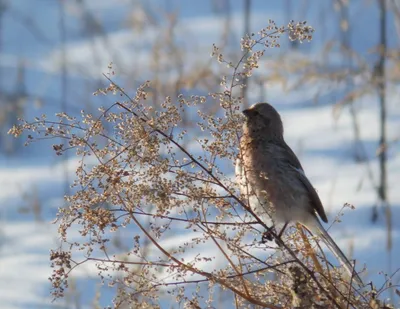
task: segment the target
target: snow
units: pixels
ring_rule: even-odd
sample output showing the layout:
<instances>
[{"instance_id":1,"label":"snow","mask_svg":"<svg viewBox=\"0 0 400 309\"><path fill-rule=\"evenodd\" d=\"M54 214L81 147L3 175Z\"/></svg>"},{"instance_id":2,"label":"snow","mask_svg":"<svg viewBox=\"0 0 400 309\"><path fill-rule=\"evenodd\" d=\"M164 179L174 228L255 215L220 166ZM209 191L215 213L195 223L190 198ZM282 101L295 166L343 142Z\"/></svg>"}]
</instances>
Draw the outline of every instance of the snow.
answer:
<instances>
[{"instance_id":1,"label":"snow","mask_svg":"<svg viewBox=\"0 0 400 309\"><path fill-rule=\"evenodd\" d=\"M387 251L387 228L384 209L380 205L378 221L371 224L372 209L377 202L373 186L367 174L366 164L353 159L353 135L350 115L345 107L338 119L334 119L332 106L338 99L323 91L323 104L313 104L315 94L324 89L323 84L306 87L298 91L287 92L279 85L267 85L268 100L281 112L285 127L285 136L289 144L298 155L306 173L317 190L325 207L331 223L346 202L356 206L355 210L346 209L341 223L335 223L329 232L345 252L352 248L352 256L357 259L359 270L365 263L368 268L367 278L382 284L383 279L379 272L393 273L400 265L396 258L400 253L400 193L398 186L400 174L399 138L400 126L398 104L398 89L392 89L388 92L389 116L387 128L390 143L388 167L389 198L392 214L392 252ZM0 288L0 303L2 308L8 309L61 306L63 300L54 305L50 303L48 278L51 274L49 255L49 250L58 246L57 227L51 223L59 206L62 206L64 163L52 156L50 147L34 145L34 151L23 149L23 154L12 157L0 157ZM106 49L103 38L98 36L92 41L77 35L67 43L69 79L99 79L111 61L117 62L120 67L134 67L139 73L150 66L151 57L145 49L158 38L157 30L151 27L143 32L115 28L107 34L108 46L118 53L118 59L113 59L110 50ZM223 18L213 15L204 7L199 8L203 15L196 16L196 9L186 5L181 11L192 19L183 16L176 29L187 53L188 71L193 62L208 63L212 43L217 41L224 25ZM31 53L16 47L14 36L24 32L20 29L7 30L5 40L14 44L0 53L0 66L4 69L18 68L18 57L26 56L28 74L35 72L48 79L57 78L60 71L60 48L55 29L48 32L50 42L47 46L35 45ZM361 130L361 134L375 182L378 178L378 162L375 154L378 143L378 109L375 96L369 95L355 102L360 109L358 115ZM27 1L17 1L12 5L21 10L37 10L37 23L43 31L54 28L55 22L49 13L40 12L39 7L46 8L46 12L55 13L58 6L37 1L37 7L32 8ZM275 5L270 8L260 1L254 1L257 8L270 10L254 14L252 30L266 26L267 16L279 21L283 19L281 9ZM128 1L86 0L89 9L106 19L108 10L116 10L116 14L122 14L116 7L127 7ZM33 214L20 214L19 209L27 203L22 195L36 191L43 210L43 221L35 221ZM88 264L75 273L76 278L93 282L97 272L93 265ZM310 54L318 50L323 34L318 34L318 19L315 14L307 20L317 28L316 40L304 49ZM243 20L238 12L233 14L232 28L236 38L240 37ZM359 38L361 48L369 45L375 32L374 27L367 37L368 31L356 28L362 34ZM193 236L186 234L167 239L165 246L171 247ZM40 110L30 107L30 116L59 109L51 103ZM39 78L31 78L27 86L34 93L35 87L41 84ZM78 160L69 159L68 169L71 179ZM90 303L95 289L93 283L84 299L86 305ZM52 96L58 96L57 86L51 85L44 90ZM73 13L77 8L71 4L69 18L74 21ZM72 94L70 99L79 102L79 95ZM78 92L94 92L82 86ZM93 61L93 48L100 62ZM132 49L142 50L139 54L132 55ZM354 5L354 12L358 12L362 6ZM14 25L12 21L6 20L6 24ZM239 44L235 42L233 46L238 50ZM203 250L216 250L213 246ZM192 46L197 46L193 51L188 50ZM130 237L128 231L122 237ZM338 63L338 59L332 59L333 63ZM392 257L392 264L387 263Z\"/></svg>"}]
</instances>

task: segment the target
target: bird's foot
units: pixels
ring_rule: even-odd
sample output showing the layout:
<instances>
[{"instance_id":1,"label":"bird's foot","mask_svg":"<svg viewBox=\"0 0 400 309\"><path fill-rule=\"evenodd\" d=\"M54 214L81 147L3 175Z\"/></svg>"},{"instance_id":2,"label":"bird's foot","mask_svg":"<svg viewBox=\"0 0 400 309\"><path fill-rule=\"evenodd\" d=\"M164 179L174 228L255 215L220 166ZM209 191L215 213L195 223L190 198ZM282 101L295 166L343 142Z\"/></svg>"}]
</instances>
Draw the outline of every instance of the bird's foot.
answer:
<instances>
[{"instance_id":1,"label":"bird's foot","mask_svg":"<svg viewBox=\"0 0 400 309\"><path fill-rule=\"evenodd\" d=\"M274 238L273 234L271 230L268 230L266 231L262 234L261 243L265 244L266 243L272 241ZM273 229L274 234L275 233L275 229Z\"/></svg>"}]
</instances>

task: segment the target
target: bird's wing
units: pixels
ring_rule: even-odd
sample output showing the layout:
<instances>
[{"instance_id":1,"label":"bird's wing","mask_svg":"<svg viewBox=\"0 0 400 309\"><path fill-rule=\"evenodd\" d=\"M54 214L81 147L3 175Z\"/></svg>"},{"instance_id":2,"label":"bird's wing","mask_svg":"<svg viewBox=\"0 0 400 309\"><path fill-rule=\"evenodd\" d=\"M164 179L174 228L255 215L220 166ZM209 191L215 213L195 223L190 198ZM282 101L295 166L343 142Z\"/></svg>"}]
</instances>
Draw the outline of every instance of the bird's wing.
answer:
<instances>
[{"instance_id":1,"label":"bird's wing","mask_svg":"<svg viewBox=\"0 0 400 309\"><path fill-rule=\"evenodd\" d=\"M306 189L308 193L313 207L323 221L327 224L328 220L320 199L316 191L308 179L297 157L288 145L284 141L284 144L279 144L280 147L285 148L287 154L285 159L287 160L289 165L297 172L296 175Z\"/></svg>"},{"instance_id":2,"label":"bird's wing","mask_svg":"<svg viewBox=\"0 0 400 309\"><path fill-rule=\"evenodd\" d=\"M304 186L309 194L311 201L313 207L323 221L326 223L328 222L327 216L326 215L322 204L318 195L316 191L306 176L303 170L301 169L296 168L293 166L291 167L297 171L297 175L301 182Z\"/></svg>"}]
</instances>

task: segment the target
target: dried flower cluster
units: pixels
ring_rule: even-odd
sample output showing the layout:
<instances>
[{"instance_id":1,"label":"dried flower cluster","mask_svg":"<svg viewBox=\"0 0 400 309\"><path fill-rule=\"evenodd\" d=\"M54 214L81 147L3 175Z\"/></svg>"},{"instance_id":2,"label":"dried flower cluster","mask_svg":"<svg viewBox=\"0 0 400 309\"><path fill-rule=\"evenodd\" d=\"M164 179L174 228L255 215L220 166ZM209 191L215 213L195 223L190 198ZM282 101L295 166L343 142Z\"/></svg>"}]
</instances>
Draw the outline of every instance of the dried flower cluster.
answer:
<instances>
[{"instance_id":1,"label":"dried flower cluster","mask_svg":"<svg viewBox=\"0 0 400 309\"><path fill-rule=\"evenodd\" d=\"M63 245L50 253L54 271L51 279L54 297L62 297L68 284L68 277L74 269L88 263L94 264L103 283L116 288L114 308L160 308L163 297L172 297L185 308L217 307L216 286L233 293L226 293L229 306L240 308L266 307L271 308L299 307L304 308L371 308L373 296L356 290L339 270L328 263L315 240L309 239L302 229L292 229L282 237L278 236L257 217L238 193L238 187L233 176L233 164L237 156L242 117L240 113L242 98L234 96L234 88L244 86L241 82L243 76L250 76L267 47L279 47L278 39L282 33L288 32L291 39L310 41L313 29L303 23L289 23L288 27L277 27L271 20L268 27L242 40L242 50L247 51L236 65L226 60L215 45L211 54L232 69L232 75L222 78L223 91L206 96L178 97L176 102L167 96L159 109L155 109L147 101L147 91L152 85L148 82L143 84L132 98L108 77L109 87L96 91L96 95L119 94L127 99L101 109L99 117L83 112L79 119L60 113L54 122L43 116L32 122L23 121L9 131L17 137L26 131L37 136L28 135L28 142L47 137L61 138L66 142L52 146L58 156L73 148L81 159L73 186L75 192L66 198L70 207L60 209L58 214L59 230ZM113 233L124 229L128 242L126 250L116 250L111 241ZM182 113L189 113L198 119L197 130L187 133L182 123ZM221 108L216 115L199 111L203 104L219 104ZM268 229L275 238L275 242L261 243L262 233ZM78 228L81 237L73 240L69 233Z\"/></svg>"}]
</instances>

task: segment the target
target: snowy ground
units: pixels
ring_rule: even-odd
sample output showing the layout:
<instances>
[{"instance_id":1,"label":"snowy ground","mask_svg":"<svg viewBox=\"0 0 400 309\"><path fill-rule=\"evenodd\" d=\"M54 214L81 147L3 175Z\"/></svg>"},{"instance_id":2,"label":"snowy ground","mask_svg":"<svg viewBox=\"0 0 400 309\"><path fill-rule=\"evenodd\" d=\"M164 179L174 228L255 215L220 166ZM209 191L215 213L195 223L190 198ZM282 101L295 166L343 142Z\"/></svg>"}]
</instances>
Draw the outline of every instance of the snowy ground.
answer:
<instances>
[{"instance_id":1,"label":"snowy ground","mask_svg":"<svg viewBox=\"0 0 400 309\"><path fill-rule=\"evenodd\" d=\"M280 111L285 125L287 141L298 155L307 174L318 191L331 221L347 201L357 208L351 211L347 209L342 223L335 225L330 231L337 242L346 252L352 251L359 265L367 264L368 268L367 278L382 284L382 277L377 274L381 271L391 274L400 266L398 259L400 255L400 192L397 187L400 176L399 142L394 142L389 150L389 198L392 209L392 227L393 247L391 252L386 251L387 235L384 210L380 208L378 222L371 223L371 209L376 203L376 195L368 178L365 163L357 163L352 159L353 147L351 120L348 111L344 110L340 118L334 121L331 105L336 102L330 98L323 104L315 105L312 98L316 88L286 94L279 86L269 86L266 90L268 100ZM62 206L63 182L63 164L52 153L49 147L35 145L29 149L23 149L20 154L12 157L0 156L0 299L1 309L40 308L63 306L64 302L50 303L48 278L51 273L48 256L50 248L54 248L58 241L55 226L51 224L58 206ZM10 42L0 56L0 65L5 68L16 66L17 61L13 62L13 54L24 55L28 58L28 93L54 98L58 96L59 84L53 80L59 72L58 60L60 55L55 30L45 32L52 43L47 47L37 46L29 53L21 51L10 43L16 44L10 29L5 36L6 42ZM201 47L188 56L207 62L212 43L219 38L217 29L222 29L223 23L220 17L216 17L205 7L196 8L182 4L182 20L177 28L187 40L186 45L194 44ZM82 78L94 83L93 79L106 71L107 64L115 60L107 53L100 53L100 63L90 62L92 50L87 39L72 37L67 47L70 60L70 87L79 87ZM111 45L118 46L118 54L128 66L134 66L144 71L149 60L144 53L134 57L130 55L132 46L144 46L155 38L156 33L151 30L145 34L116 29L108 34ZM375 98L371 97L357 103L361 107L359 117L362 139L370 160L370 165L376 181L378 174L378 163L374 155L377 146L378 116ZM279 6L269 7L261 1L254 1L256 8L265 10L266 14L255 14L252 28L256 30L266 25L264 21L273 17L279 25L285 16ZM389 94L389 112L388 133L390 141L398 140L400 129L400 113L395 92ZM115 17L123 14L123 5L127 5L128 1L115 1L122 6L107 18L110 1L87 1L90 8L108 22L111 29ZM39 3L35 8L40 27L46 29L57 22L51 15L57 13L57 6ZM367 47L376 31L373 27L368 31L359 31L357 48ZM304 49L308 54L317 51L323 35L335 32L326 25L322 27L324 34L316 34L316 40ZM48 99L42 110L29 109L30 114L52 113L59 110L59 106ZM36 218L32 213L22 214L20 210L33 205L31 200L36 200L41 209L41 216ZM77 106L80 98L94 90L80 86L70 98ZM307 16L295 16L294 19L306 19L318 29L319 18L311 8ZM242 28L240 15L233 15L233 30L240 34ZM27 1L19 0L14 3L15 7L28 12L31 8ZM91 289L83 302L86 307L91 303L95 288ZM80 273L80 277L95 277L91 271ZM363 7L354 5L353 14L357 14ZM96 50L102 51L100 39L95 45ZM68 168L72 174L75 162L72 161ZM103 299L107 305L110 299L104 293ZM369 6L365 7L366 13L374 10ZM1 80L2 86L9 86L8 82ZM170 239L170 243L176 243L180 239ZM13 20L6 20L6 24L13 24ZM71 25L72 33L75 25ZM400 280L398 275L395 283Z\"/></svg>"}]
</instances>

